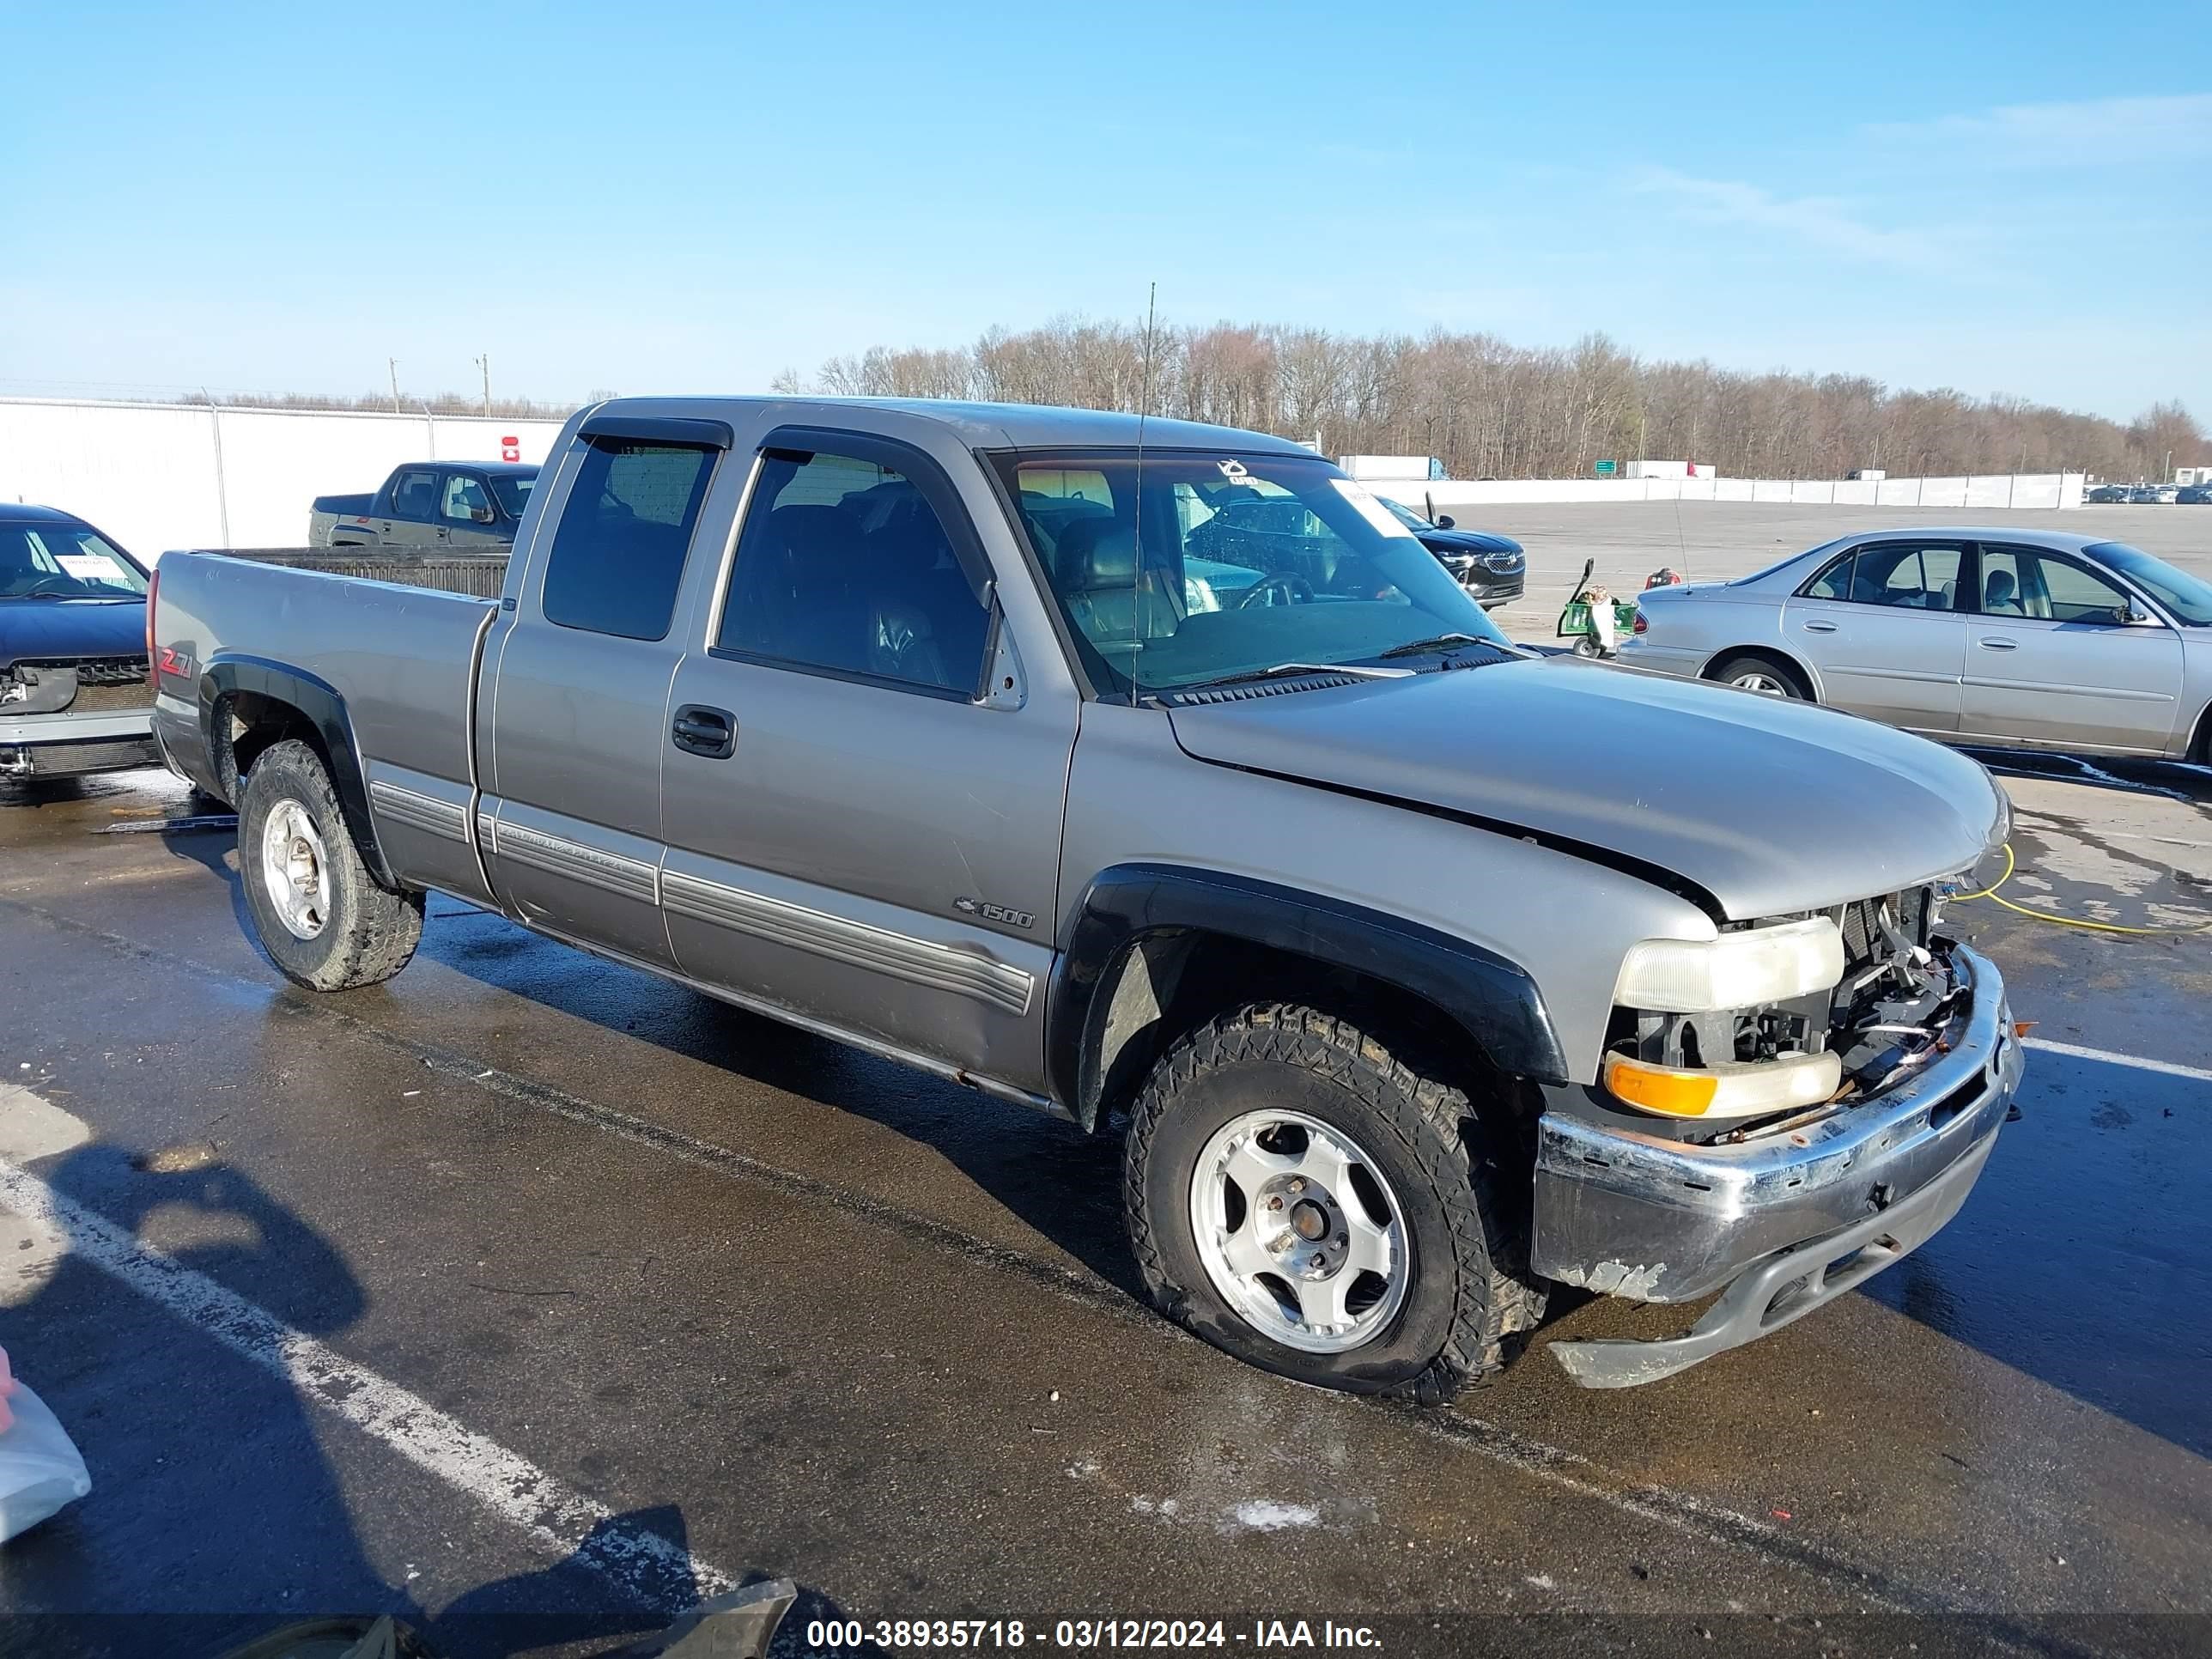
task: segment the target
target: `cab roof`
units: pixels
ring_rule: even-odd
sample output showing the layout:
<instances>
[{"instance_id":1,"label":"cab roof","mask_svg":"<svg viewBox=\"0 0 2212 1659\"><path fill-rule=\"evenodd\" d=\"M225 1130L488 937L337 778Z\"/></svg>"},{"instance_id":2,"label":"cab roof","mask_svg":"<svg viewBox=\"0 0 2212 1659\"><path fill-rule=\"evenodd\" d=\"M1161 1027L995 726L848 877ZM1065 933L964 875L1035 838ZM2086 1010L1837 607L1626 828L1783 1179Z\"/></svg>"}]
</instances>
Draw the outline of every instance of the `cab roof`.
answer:
<instances>
[{"instance_id":1,"label":"cab roof","mask_svg":"<svg viewBox=\"0 0 2212 1659\"><path fill-rule=\"evenodd\" d=\"M878 409L933 421L951 428L969 447L981 449L1133 448L1137 441L1140 418L1133 413L1040 405L954 400L822 397L623 398L598 407L604 412L714 419L734 408L775 410L779 417L795 424L832 423L854 409ZM1146 448L1202 448L1310 455L1314 452L1286 439L1228 427L1146 415L1141 424Z\"/></svg>"}]
</instances>

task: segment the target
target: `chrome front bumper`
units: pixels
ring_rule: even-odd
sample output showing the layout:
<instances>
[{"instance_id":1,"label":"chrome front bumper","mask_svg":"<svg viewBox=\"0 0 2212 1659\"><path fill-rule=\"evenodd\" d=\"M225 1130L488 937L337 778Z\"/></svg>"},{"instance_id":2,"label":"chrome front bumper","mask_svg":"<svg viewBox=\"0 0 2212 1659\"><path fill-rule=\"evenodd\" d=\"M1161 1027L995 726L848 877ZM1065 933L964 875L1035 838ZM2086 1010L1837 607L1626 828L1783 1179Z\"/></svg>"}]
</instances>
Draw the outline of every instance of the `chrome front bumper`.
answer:
<instances>
[{"instance_id":1,"label":"chrome front bumper","mask_svg":"<svg viewBox=\"0 0 2212 1659\"><path fill-rule=\"evenodd\" d=\"M1925 1240L1955 1212L1984 1162L2021 1079L2022 1059L1999 974L1986 958L1955 945L1950 959L1968 988L1967 1006L1944 1033L1948 1049L1891 1091L1796 1131L1735 1146L1694 1146L1548 1113L1539 1121L1532 1266L1538 1273L1569 1284L1653 1303L1684 1303L1731 1286L1690 1335L1662 1342L1554 1342L1552 1352L1586 1386L1626 1386L1666 1375L1759 1336L1833 1298Z\"/></svg>"}]
</instances>

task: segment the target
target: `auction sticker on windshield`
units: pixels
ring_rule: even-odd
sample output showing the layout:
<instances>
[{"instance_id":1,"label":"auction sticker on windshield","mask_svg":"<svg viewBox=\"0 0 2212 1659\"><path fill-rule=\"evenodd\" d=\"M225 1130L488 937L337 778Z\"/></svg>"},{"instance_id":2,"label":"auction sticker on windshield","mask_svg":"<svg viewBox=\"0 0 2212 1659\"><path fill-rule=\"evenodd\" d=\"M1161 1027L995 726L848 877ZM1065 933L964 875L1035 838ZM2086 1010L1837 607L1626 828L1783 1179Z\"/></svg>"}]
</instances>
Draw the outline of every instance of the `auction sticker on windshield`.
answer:
<instances>
[{"instance_id":1,"label":"auction sticker on windshield","mask_svg":"<svg viewBox=\"0 0 2212 1659\"><path fill-rule=\"evenodd\" d=\"M1341 477L1334 477L1328 481L1371 527L1382 535L1417 540L1413 532L1391 514L1377 498L1358 481Z\"/></svg>"},{"instance_id":2,"label":"auction sticker on windshield","mask_svg":"<svg viewBox=\"0 0 2212 1659\"><path fill-rule=\"evenodd\" d=\"M82 555L57 554L57 561L65 573L79 580L98 582L124 582L127 580L120 566L106 555Z\"/></svg>"}]
</instances>

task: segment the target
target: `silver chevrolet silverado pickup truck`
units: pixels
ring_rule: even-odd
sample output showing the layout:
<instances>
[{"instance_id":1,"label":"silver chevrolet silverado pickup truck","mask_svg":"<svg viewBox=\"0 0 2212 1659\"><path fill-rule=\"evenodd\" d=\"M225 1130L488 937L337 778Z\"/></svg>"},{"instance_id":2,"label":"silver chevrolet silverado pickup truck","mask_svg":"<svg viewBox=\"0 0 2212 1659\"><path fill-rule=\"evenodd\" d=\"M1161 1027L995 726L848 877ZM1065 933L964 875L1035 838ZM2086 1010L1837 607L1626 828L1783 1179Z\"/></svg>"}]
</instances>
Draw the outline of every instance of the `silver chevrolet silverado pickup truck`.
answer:
<instances>
[{"instance_id":1,"label":"silver chevrolet silverado pickup truck","mask_svg":"<svg viewBox=\"0 0 2212 1659\"><path fill-rule=\"evenodd\" d=\"M2021 1058L1997 971L1942 931L1942 905L2008 835L2006 800L1981 766L1936 744L1827 710L1523 653L1365 488L1291 442L1225 428L1060 410L871 400L614 400L571 420L530 503L497 602L203 556L172 557L152 601L159 738L173 769L240 806L239 865L258 941L286 975L319 992L374 983L407 964L434 889L608 958L1125 1139L1125 1200L1136 1263L1160 1309L1230 1353L1311 1383L1437 1401L1506 1362L1560 1283L1656 1304L1711 1303L1679 1337L1551 1344L1576 1379L1601 1388L1648 1382L1753 1340L1835 1297L1926 1239L1956 1212L1990 1155Z\"/></svg>"}]
</instances>

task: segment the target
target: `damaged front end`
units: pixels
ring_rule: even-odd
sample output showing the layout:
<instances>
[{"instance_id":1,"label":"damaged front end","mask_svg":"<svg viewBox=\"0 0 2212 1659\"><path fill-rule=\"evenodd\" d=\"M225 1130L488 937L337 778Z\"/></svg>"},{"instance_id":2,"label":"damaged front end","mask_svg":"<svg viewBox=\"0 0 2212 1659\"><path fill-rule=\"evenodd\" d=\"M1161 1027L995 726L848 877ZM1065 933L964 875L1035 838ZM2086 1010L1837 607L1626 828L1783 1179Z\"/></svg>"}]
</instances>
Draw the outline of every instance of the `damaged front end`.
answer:
<instances>
[{"instance_id":1,"label":"damaged front end","mask_svg":"<svg viewBox=\"0 0 2212 1659\"><path fill-rule=\"evenodd\" d=\"M144 656L15 662L0 669L0 777L104 770L158 762L150 727L153 695Z\"/></svg>"},{"instance_id":2,"label":"damaged front end","mask_svg":"<svg viewBox=\"0 0 2212 1659\"><path fill-rule=\"evenodd\" d=\"M1654 941L1625 966L1600 1087L1557 1091L1540 1124L1532 1261L1538 1273L1569 1284L1654 1303L1683 1303L1728 1290L1689 1335L1666 1342L1554 1343L1552 1352L1587 1386L1624 1386L1668 1374L1802 1316L1893 1261L1949 1219L1984 1161L2020 1078L2021 1053L1996 968L1939 930L1943 886L1928 885L1723 932L1715 942Z\"/></svg>"},{"instance_id":3,"label":"damaged front end","mask_svg":"<svg viewBox=\"0 0 2212 1659\"><path fill-rule=\"evenodd\" d=\"M1683 988L1624 971L1602 1074L1610 1105L1674 1122L1677 1139L1722 1144L1796 1127L1889 1088L1941 1052L1943 1031L1963 991L1949 943L1938 932L1943 890L1925 885L1833 908L1819 915L1781 918L1723 933L1717 945L1753 945L1771 959L1785 943L1790 960L1765 965L1767 994L1753 1000L1756 970L1735 976L1737 994Z\"/></svg>"}]
</instances>

